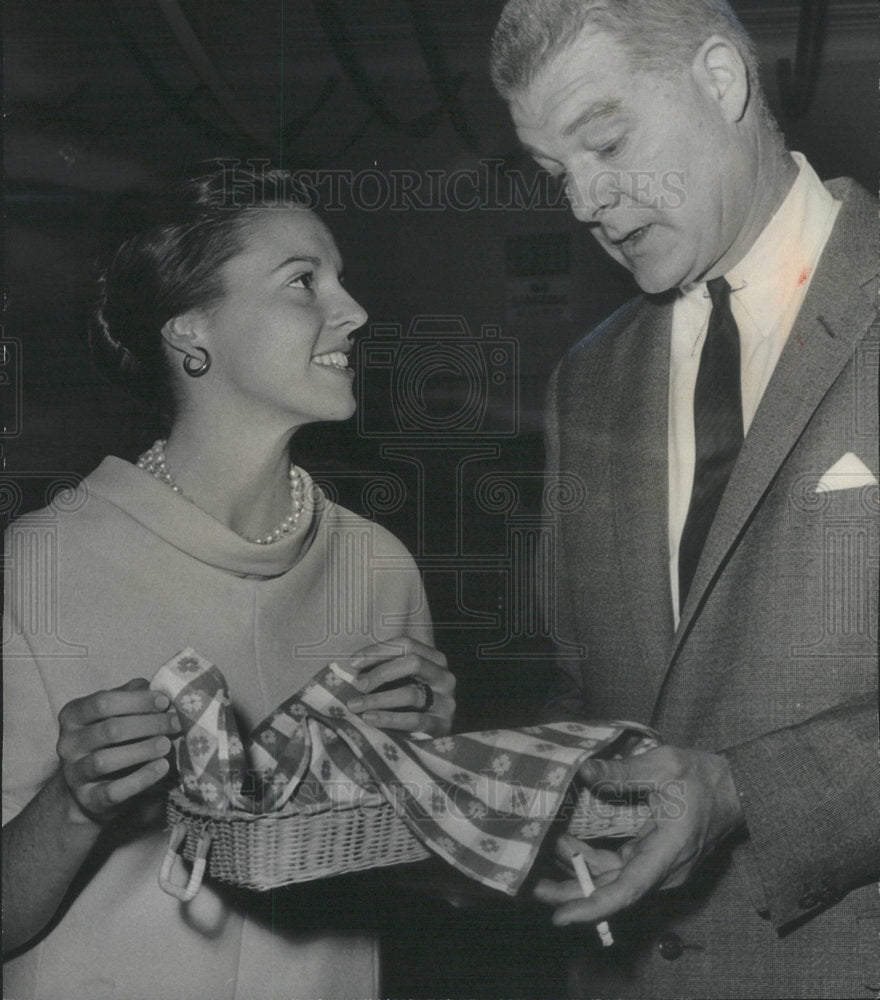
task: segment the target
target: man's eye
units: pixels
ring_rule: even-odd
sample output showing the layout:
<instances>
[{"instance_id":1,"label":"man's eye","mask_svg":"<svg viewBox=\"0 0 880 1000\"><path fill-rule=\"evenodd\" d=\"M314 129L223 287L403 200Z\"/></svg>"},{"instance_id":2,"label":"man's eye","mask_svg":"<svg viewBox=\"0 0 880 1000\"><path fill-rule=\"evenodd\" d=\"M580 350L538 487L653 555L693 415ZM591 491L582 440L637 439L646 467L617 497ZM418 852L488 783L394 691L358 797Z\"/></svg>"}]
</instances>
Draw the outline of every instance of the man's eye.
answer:
<instances>
[{"instance_id":1,"label":"man's eye","mask_svg":"<svg viewBox=\"0 0 880 1000\"><path fill-rule=\"evenodd\" d=\"M605 157L612 156L619 152L623 144L623 140L617 139L598 148L597 152L601 156Z\"/></svg>"}]
</instances>

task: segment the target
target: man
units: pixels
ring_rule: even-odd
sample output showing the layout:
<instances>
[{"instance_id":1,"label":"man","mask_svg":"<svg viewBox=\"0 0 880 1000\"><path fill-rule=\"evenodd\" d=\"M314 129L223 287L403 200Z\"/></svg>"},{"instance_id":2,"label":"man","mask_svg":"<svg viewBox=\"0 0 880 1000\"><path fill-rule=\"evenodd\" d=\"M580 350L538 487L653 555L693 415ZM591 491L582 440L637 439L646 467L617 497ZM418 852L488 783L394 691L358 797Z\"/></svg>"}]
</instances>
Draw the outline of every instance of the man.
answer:
<instances>
[{"instance_id":1,"label":"man","mask_svg":"<svg viewBox=\"0 0 880 1000\"><path fill-rule=\"evenodd\" d=\"M637 758L586 764L582 773L598 794L645 795L652 817L639 836L618 850L599 850L567 840L562 853L583 852L599 887L588 901L575 881L539 884L538 897L556 906L555 923L610 921L618 944L601 954L590 933L572 977L572 992L593 997L868 997L880 990L880 907L875 882L880 872L876 670L877 464L877 243L874 201L851 180L822 184L802 156L788 153L762 96L753 46L724 0L509 0L493 37L493 77L525 146L539 164L563 180L574 212L612 257L629 269L643 292L572 349L553 375L547 407L548 471L580 474L588 497L580 510L557 512L557 617L561 637L584 648L582 659L567 659L545 715L634 719L655 726L664 746Z\"/></svg>"}]
</instances>

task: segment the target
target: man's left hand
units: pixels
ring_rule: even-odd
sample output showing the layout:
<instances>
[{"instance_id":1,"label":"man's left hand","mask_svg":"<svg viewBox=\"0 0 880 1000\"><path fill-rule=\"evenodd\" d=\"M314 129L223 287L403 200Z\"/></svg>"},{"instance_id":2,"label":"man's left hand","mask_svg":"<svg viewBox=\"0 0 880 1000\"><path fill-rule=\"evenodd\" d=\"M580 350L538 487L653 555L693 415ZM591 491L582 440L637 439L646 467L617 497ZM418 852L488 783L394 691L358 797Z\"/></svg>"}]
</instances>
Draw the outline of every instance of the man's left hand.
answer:
<instances>
[{"instance_id":1,"label":"man's left hand","mask_svg":"<svg viewBox=\"0 0 880 1000\"><path fill-rule=\"evenodd\" d=\"M573 922L597 922L625 909L654 889L679 887L717 844L743 824L743 812L726 758L706 752L662 746L644 754L619 760L587 760L580 768L580 777L598 797L609 796L620 798L644 797L651 814L637 834L617 851L597 850L571 837L561 838L558 848L563 859L580 850L593 874L597 889L589 899L585 899L577 881L555 882L542 879L535 888L536 899L557 907L552 921L559 926Z\"/></svg>"}]
</instances>

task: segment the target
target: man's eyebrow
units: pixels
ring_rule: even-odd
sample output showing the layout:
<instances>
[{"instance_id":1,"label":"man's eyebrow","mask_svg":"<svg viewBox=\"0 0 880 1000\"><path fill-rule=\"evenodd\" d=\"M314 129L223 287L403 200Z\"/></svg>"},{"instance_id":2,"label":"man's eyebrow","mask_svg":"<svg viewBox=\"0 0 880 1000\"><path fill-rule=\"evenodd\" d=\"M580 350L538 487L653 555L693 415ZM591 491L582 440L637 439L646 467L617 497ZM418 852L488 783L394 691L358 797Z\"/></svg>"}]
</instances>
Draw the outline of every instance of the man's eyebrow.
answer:
<instances>
[{"instance_id":1,"label":"man's eyebrow","mask_svg":"<svg viewBox=\"0 0 880 1000\"><path fill-rule=\"evenodd\" d=\"M599 117L608 117L618 113L621 108L621 102L614 100L606 100L592 103L573 121L563 129L563 136L568 137L572 135L585 125Z\"/></svg>"},{"instance_id":2,"label":"man's eyebrow","mask_svg":"<svg viewBox=\"0 0 880 1000\"><path fill-rule=\"evenodd\" d=\"M316 256L295 254L286 259L273 268L273 272L278 271L287 266L293 263L298 263L302 262L309 263L316 267L320 267L322 263L321 258Z\"/></svg>"}]
</instances>

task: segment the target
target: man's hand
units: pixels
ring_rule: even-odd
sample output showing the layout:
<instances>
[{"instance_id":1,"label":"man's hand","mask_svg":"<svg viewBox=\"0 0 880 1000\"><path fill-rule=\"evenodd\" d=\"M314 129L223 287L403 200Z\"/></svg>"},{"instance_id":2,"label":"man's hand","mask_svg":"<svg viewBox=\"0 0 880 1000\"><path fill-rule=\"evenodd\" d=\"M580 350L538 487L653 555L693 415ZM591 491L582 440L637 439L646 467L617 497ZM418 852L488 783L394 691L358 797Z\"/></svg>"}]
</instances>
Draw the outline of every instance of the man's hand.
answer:
<instances>
[{"instance_id":1,"label":"man's hand","mask_svg":"<svg viewBox=\"0 0 880 1000\"><path fill-rule=\"evenodd\" d=\"M717 844L743 824L743 815L728 763L722 756L695 750L662 747L624 760L588 760L581 766L580 776L598 797L645 798L651 815L636 836L616 851L599 851L570 837L563 838L557 847L566 860L576 851L582 852L598 888L589 899L584 899L577 880L558 883L543 879L535 888L536 899L557 907L552 919L558 926L574 922L598 922L630 906L653 889L673 888L681 885Z\"/></svg>"}]
</instances>

